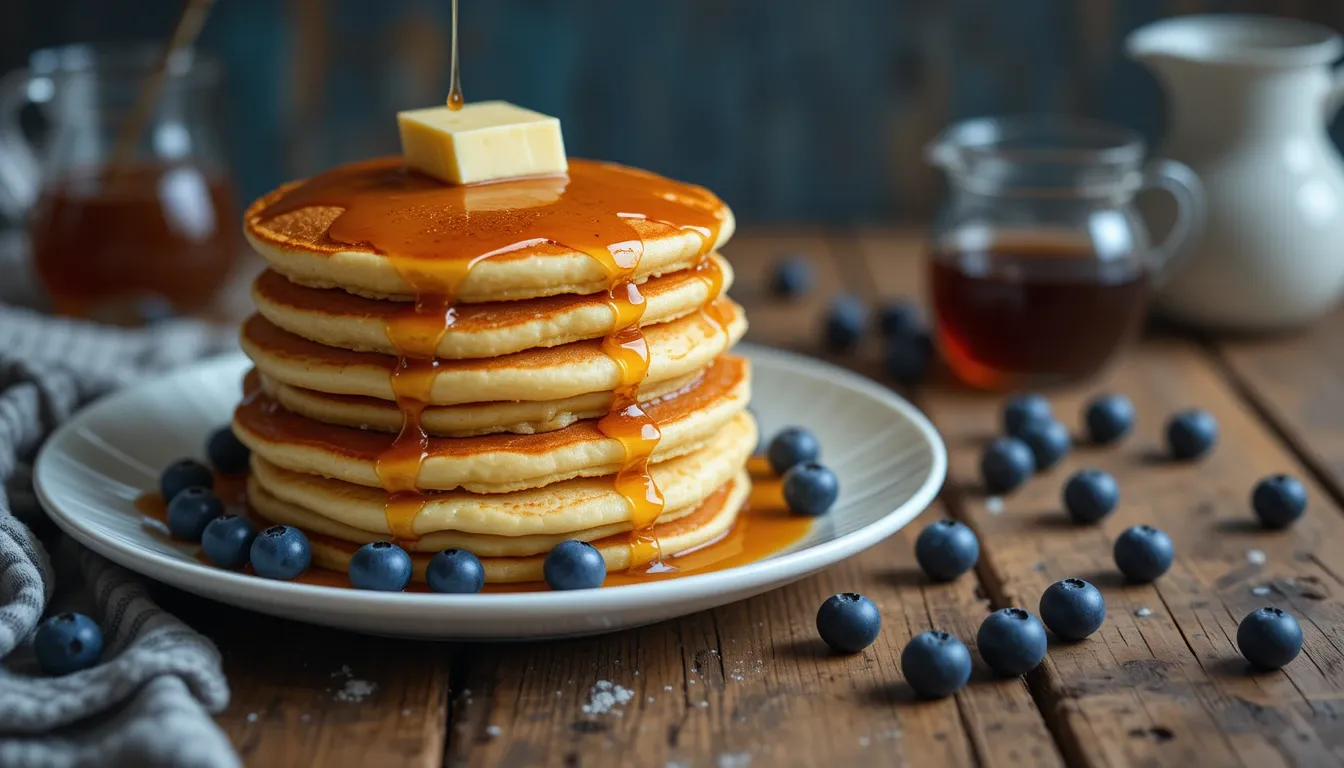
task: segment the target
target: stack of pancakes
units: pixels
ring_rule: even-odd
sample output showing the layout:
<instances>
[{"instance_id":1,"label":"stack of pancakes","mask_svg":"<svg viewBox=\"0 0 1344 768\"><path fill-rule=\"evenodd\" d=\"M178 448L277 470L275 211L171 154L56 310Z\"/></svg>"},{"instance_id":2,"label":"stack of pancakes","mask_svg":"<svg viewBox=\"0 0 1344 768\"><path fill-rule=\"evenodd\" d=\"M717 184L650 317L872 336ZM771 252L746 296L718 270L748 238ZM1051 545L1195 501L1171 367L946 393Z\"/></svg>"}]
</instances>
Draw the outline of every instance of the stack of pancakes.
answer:
<instances>
[{"instance_id":1,"label":"stack of pancakes","mask_svg":"<svg viewBox=\"0 0 1344 768\"><path fill-rule=\"evenodd\" d=\"M278 190L253 203L245 217L246 236L270 266L252 288L258 312L242 325L241 344L254 363L233 430L253 451L248 500L257 516L305 531L317 565L343 571L359 545L390 539L411 553L419 581L432 554L451 547L469 550L481 559L489 582L539 581L546 553L558 543L575 538L595 545L612 571L643 568L716 540L730 530L750 491L744 466L756 443L756 426L746 408L750 384L747 360L725 354L746 330L742 310L724 294L733 271L716 251L734 230L730 209L703 189L617 166L575 160L563 179L498 182L476 188L442 186L389 160L355 164Z\"/></svg>"}]
</instances>

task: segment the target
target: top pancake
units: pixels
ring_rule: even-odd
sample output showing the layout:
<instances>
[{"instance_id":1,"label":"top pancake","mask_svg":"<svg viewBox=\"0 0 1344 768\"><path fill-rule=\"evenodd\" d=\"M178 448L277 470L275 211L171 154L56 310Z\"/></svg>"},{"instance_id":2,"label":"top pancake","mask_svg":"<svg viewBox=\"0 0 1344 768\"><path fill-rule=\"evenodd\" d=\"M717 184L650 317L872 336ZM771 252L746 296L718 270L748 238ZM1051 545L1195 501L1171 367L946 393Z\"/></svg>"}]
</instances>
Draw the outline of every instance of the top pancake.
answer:
<instances>
[{"instance_id":1,"label":"top pancake","mask_svg":"<svg viewBox=\"0 0 1344 768\"><path fill-rule=\"evenodd\" d=\"M693 267L729 239L736 225L730 209L708 190L623 166L571 158L568 175L459 186L445 184L407 169L398 157L348 164L303 182L290 183L252 203L244 216L244 233L273 269L300 283L318 287L337 287L369 297L406 299L417 294L454 295L459 302L500 301L570 293L587 294L608 289L614 273L629 270L634 281Z\"/></svg>"}]
</instances>

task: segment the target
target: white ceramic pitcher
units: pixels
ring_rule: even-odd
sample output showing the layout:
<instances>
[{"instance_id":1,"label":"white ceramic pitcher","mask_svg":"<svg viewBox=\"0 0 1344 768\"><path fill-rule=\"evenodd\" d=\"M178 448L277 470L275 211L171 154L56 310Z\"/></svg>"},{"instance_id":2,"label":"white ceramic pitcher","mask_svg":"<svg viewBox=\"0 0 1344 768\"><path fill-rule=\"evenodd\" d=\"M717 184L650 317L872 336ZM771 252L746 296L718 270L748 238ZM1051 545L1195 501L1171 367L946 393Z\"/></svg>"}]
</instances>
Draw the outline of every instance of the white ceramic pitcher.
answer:
<instances>
[{"instance_id":1,"label":"white ceramic pitcher","mask_svg":"<svg viewBox=\"0 0 1344 768\"><path fill-rule=\"evenodd\" d=\"M1254 331L1288 328L1309 322L1331 308L1344 287L1344 165L1326 134L1326 124L1344 99L1344 76L1329 67L1342 53L1341 39L1329 28L1292 20L1262 16L1206 15L1172 18L1137 29L1126 41L1127 54L1153 69L1166 90L1169 120L1161 155L1182 161L1202 177L1208 213L1202 235L1190 243L1157 293L1157 308L1178 321L1211 329Z\"/></svg>"}]
</instances>

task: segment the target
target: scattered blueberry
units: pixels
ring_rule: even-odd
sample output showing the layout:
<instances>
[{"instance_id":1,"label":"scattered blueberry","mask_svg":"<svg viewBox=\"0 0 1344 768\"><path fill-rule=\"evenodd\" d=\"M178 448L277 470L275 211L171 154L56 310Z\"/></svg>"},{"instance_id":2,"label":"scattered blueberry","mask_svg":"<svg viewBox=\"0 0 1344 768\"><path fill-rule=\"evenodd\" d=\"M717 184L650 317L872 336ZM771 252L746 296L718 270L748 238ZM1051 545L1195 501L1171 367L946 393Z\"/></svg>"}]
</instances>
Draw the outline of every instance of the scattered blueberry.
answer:
<instances>
[{"instance_id":1,"label":"scattered blueberry","mask_svg":"<svg viewBox=\"0 0 1344 768\"><path fill-rule=\"evenodd\" d=\"M1036 470L1041 471L1053 467L1067 455L1071 447L1072 441L1068 429L1060 422L1052 418L1031 420L1021 431L1018 436L1031 449L1035 462Z\"/></svg>"},{"instance_id":2,"label":"scattered blueberry","mask_svg":"<svg viewBox=\"0 0 1344 768\"><path fill-rule=\"evenodd\" d=\"M1307 506L1307 495L1305 487L1295 477L1279 474L1262 479L1255 487L1252 496L1252 508L1262 527L1271 530L1280 530L1288 527L1305 513Z\"/></svg>"},{"instance_id":3,"label":"scattered blueberry","mask_svg":"<svg viewBox=\"0 0 1344 768\"><path fill-rule=\"evenodd\" d=\"M901 671L906 680L919 695L928 698L942 698L950 695L964 686L969 679L972 665L970 654L963 643L949 633L938 631L928 631L914 637L901 653Z\"/></svg>"},{"instance_id":4,"label":"scattered blueberry","mask_svg":"<svg viewBox=\"0 0 1344 768\"><path fill-rule=\"evenodd\" d=\"M782 475L796 464L818 461L820 454L820 444L814 435L808 430L802 427L790 426L780 431L770 442L766 450L767 458L773 471L778 475Z\"/></svg>"},{"instance_id":5,"label":"scattered blueberry","mask_svg":"<svg viewBox=\"0 0 1344 768\"><path fill-rule=\"evenodd\" d=\"M167 506L167 526L173 537L182 541L199 542L204 530L211 521L224 513L223 502L207 487L189 487L176 494Z\"/></svg>"},{"instance_id":6,"label":"scattered blueberry","mask_svg":"<svg viewBox=\"0 0 1344 768\"><path fill-rule=\"evenodd\" d=\"M848 654L858 653L873 643L879 634L882 622L880 613L874 603L867 597L853 593L841 593L828 598L819 609L816 619L817 629L824 642L836 652Z\"/></svg>"},{"instance_id":7,"label":"scattered blueberry","mask_svg":"<svg viewBox=\"0 0 1344 768\"><path fill-rule=\"evenodd\" d=\"M805 462L794 466L783 474L782 487L784 500L792 513L810 516L820 516L829 511L838 497L839 485L837 476L828 468L816 462Z\"/></svg>"},{"instance_id":8,"label":"scattered blueberry","mask_svg":"<svg viewBox=\"0 0 1344 768\"><path fill-rule=\"evenodd\" d=\"M1174 548L1168 535L1156 528L1144 524L1127 528L1116 540L1113 549L1113 556L1118 569L1131 581L1145 583L1154 581L1169 570L1174 561Z\"/></svg>"},{"instance_id":9,"label":"scattered blueberry","mask_svg":"<svg viewBox=\"0 0 1344 768\"><path fill-rule=\"evenodd\" d=\"M1098 522L1114 510L1119 500L1119 487L1111 475L1103 471L1095 469L1085 469L1077 472L1068 479L1063 490L1063 503L1066 511L1073 521L1080 524L1089 524Z\"/></svg>"},{"instance_id":10,"label":"scattered blueberry","mask_svg":"<svg viewBox=\"0 0 1344 768\"><path fill-rule=\"evenodd\" d=\"M1039 606L1040 617L1046 626L1057 635L1067 640L1081 640L1094 633L1103 623L1105 616L1105 602L1100 592L1091 584L1076 577L1057 582L1049 587L1042 595Z\"/></svg>"},{"instance_id":11,"label":"scattered blueberry","mask_svg":"<svg viewBox=\"0 0 1344 768\"><path fill-rule=\"evenodd\" d=\"M980 549L978 539L970 528L955 520L941 519L923 529L915 542L915 556L921 568L930 579L936 581L951 581L972 568L978 560Z\"/></svg>"},{"instance_id":12,"label":"scattered blueberry","mask_svg":"<svg viewBox=\"0 0 1344 768\"><path fill-rule=\"evenodd\" d=\"M1131 401L1126 396L1115 394L1103 394L1092 400L1086 408L1084 418L1089 438L1093 444L1106 445L1118 441L1130 432L1133 427L1135 418L1135 410Z\"/></svg>"},{"instance_id":13,"label":"scattered blueberry","mask_svg":"<svg viewBox=\"0 0 1344 768\"><path fill-rule=\"evenodd\" d=\"M920 310L916 304L908 298L903 297L894 300L883 305L879 310L878 316L880 333L887 338L894 338L902 336L923 336L925 329Z\"/></svg>"},{"instance_id":14,"label":"scattered blueberry","mask_svg":"<svg viewBox=\"0 0 1344 768\"><path fill-rule=\"evenodd\" d=\"M213 488L214 478L209 468L199 462L192 459L181 459L168 466L160 476L160 493L165 502L170 502L180 492L191 487Z\"/></svg>"},{"instance_id":15,"label":"scattered blueberry","mask_svg":"<svg viewBox=\"0 0 1344 768\"><path fill-rule=\"evenodd\" d=\"M1298 621L1291 615L1277 608L1267 607L1253 611L1242 620L1237 630L1237 645L1244 658L1256 666L1266 669L1279 669L1291 662L1300 652L1303 642L1303 635Z\"/></svg>"},{"instance_id":16,"label":"scattered blueberry","mask_svg":"<svg viewBox=\"0 0 1344 768\"><path fill-rule=\"evenodd\" d=\"M248 562L252 544L257 534L255 528L247 518L238 515L226 514L215 518L206 525L201 536L202 549L207 558L216 566L233 569L242 567Z\"/></svg>"},{"instance_id":17,"label":"scattered blueberry","mask_svg":"<svg viewBox=\"0 0 1344 768\"><path fill-rule=\"evenodd\" d=\"M569 540L555 546L546 556L543 567L545 581L553 590L570 590L595 588L600 587L606 577L606 564L599 551L587 542Z\"/></svg>"},{"instance_id":18,"label":"scattered blueberry","mask_svg":"<svg viewBox=\"0 0 1344 768\"><path fill-rule=\"evenodd\" d=\"M230 426L226 425L212 433L206 442L206 453L212 465L220 472L226 474L238 474L247 469L250 456L250 449L237 438Z\"/></svg>"},{"instance_id":19,"label":"scattered blueberry","mask_svg":"<svg viewBox=\"0 0 1344 768\"><path fill-rule=\"evenodd\" d=\"M1029 393L1016 396L1006 402L1003 412L1003 423L1005 434L1012 436L1018 436L1023 429L1032 421L1040 419L1053 419L1053 411L1049 401L1044 396L1034 393Z\"/></svg>"},{"instance_id":20,"label":"scattered blueberry","mask_svg":"<svg viewBox=\"0 0 1344 768\"><path fill-rule=\"evenodd\" d=\"M250 551L250 562L256 574L265 578L281 580L292 580L306 571L311 562L311 549L307 538L299 529L286 525L274 525L261 532L253 541Z\"/></svg>"},{"instance_id":21,"label":"scattered blueberry","mask_svg":"<svg viewBox=\"0 0 1344 768\"><path fill-rule=\"evenodd\" d=\"M446 549L435 555L427 565L426 576L429 587L435 592L457 594L473 594L481 591L485 583L485 573L480 560L471 552L461 549Z\"/></svg>"},{"instance_id":22,"label":"scattered blueberry","mask_svg":"<svg viewBox=\"0 0 1344 768\"><path fill-rule=\"evenodd\" d=\"M809 292L812 288L814 271L811 263L806 257L794 254L785 256L776 263L771 279L771 291L778 296L788 298L799 297Z\"/></svg>"},{"instance_id":23,"label":"scattered blueberry","mask_svg":"<svg viewBox=\"0 0 1344 768\"><path fill-rule=\"evenodd\" d=\"M899 384L912 386L923 380L927 375L935 355L934 347L930 337L923 333L903 333L887 339L883 362L886 373Z\"/></svg>"},{"instance_id":24,"label":"scattered blueberry","mask_svg":"<svg viewBox=\"0 0 1344 768\"><path fill-rule=\"evenodd\" d=\"M980 464L982 478L988 491L995 494L1009 492L1028 480L1036 469L1034 456L1029 446L1021 440L1011 437L1000 437L991 442L982 456Z\"/></svg>"},{"instance_id":25,"label":"scattered blueberry","mask_svg":"<svg viewBox=\"0 0 1344 768\"><path fill-rule=\"evenodd\" d=\"M348 573L351 585L358 589L378 591L398 592L404 590L411 580L413 569L412 560L409 554L401 547L388 541L378 541L362 545L354 554L349 562Z\"/></svg>"},{"instance_id":26,"label":"scattered blueberry","mask_svg":"<svg viewBox=\"0 0 1344 768\"><path fill-rule=\"evenodd\" d=\"M44 673L55 676L68 674L90 668L99 661L103 648L103 635L98 625L89 617L79 613L62 613L50 617L37 628L33 643L33 650Z\"/></svg>"},{"instance_id":27,"label":"scattered blueberry","mask_svg":"<svg viewBox=\"0 0 1344 768\"><path fill-rule=\"evenodd\" d=\"M1022 675L1038 666L1046 655L1047 641L1045 629L1040 620L1022 608L1011 607L995 611L985 618L978 630L976 640L979 653L985 661L997 674L1007 677Z\"/></svg>"},{"instance_id":28,"label":"scattered blueberry","mask_svg":"<svg viewBox=\"0 0 1344 768\"><path fill-rule=\"evenodd\" d=\"M1171 456L1178 460L1193 460L1201 457L1212 449L1218 438L1218 425L1213 416L1206 411L1195 409L1189 409L1176 413L1166 425L1166 437Z\"/></svg>"},{"instance_id":29,"label":"scattered blueberry","mask_svg":"<svg viewBox=\"0 0 1344 768\"><path fill-rule=\"evenodd\" d=\"M853 349L861 338L868 323L868 307L854 295L842 294L832 301L827 310L824 320L824 341L826 349L833 352L842 353Z\"/></svg>"}]
</instances>

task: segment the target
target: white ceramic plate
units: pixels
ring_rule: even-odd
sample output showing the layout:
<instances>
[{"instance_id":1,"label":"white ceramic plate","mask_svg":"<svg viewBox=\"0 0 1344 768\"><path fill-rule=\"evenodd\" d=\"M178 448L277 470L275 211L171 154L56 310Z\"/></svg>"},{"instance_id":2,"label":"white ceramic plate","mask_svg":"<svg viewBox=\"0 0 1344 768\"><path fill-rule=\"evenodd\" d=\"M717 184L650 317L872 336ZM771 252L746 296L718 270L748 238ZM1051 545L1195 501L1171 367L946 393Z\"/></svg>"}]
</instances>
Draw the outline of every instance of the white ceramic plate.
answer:
<instances>
[{"instance_id":1,"label":"white ceramic plate","mask_svg":"<svg viewBox=\"0 0 1344 768\"><path fill-rule=\"evenodd\" d=\"M207 433L227 421L240 395L240 381L250 362L240 355L204 362L155 381L121 391L85 409L52 436L39 455L34 478L39 496L54 520L76 540L131 570L198 595L263 613L361 632L432 639L531 638L592 634L643 625L734 602L795 581L868 548L900 529L929 505L945 479L946 451L936 431L918 410L886 388L838 367L788 352L742 344L737 351L753 359L755 388L753 406L767 435L788 424L804 424L820 438L824 462L838 473L842 493L836 506L791 550L743 567L652 583L584 591L453 595L421 593L379 593L268 580L211 567L196 561L196 547L171 542L148 527L133 503L138 494L156 487L159 470L182 456L200 456Z\"/></svg>"}]
</instances>

